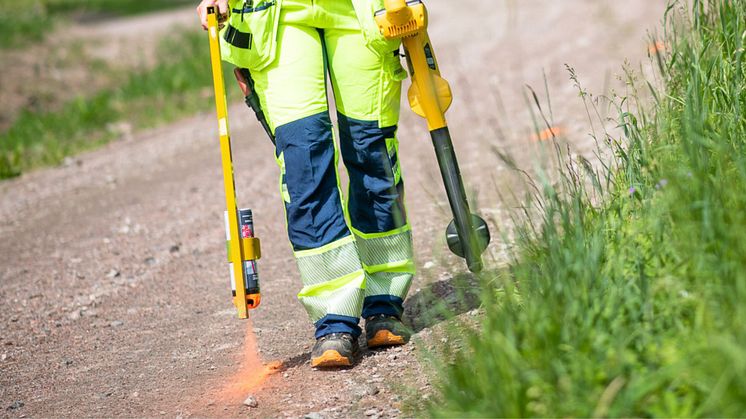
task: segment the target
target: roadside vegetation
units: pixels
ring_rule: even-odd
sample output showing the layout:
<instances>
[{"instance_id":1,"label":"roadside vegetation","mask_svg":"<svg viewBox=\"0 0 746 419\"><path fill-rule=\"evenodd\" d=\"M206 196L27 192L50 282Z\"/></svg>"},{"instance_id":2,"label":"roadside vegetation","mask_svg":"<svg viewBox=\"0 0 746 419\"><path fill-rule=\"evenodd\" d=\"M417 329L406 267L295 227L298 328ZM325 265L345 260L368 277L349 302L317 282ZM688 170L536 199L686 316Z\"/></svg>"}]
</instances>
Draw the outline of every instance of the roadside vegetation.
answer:
<instances>
[{"instance_id":1,"label":"roadside vegetation","mask_svg":"<svg viewBox=\"0 0 746 419\"><path fill-rule=\"evenodd\" d=\"M430 404L427 415L442 417L741 417L746 411L746 212L746 84L743 59L746 12L741 1L711 0L675 3L666 11L666 51L660 53L660 81L648 83L630 77L630 96L611 100L624 136L598 135L599 156L614 154L599 171L581 157L571 157L561 145L555 148L563 168L558 183L543 175L530 182L535 194L522 219L516 215L516 239L511 264L483 284L483 322L477 331L462 330L464 347L448 351L439 380L439 396ZM639 100L638 87L643 85L650 101ZM581 91L590 108L600 104Z\"/></svg>"},{"instance_id":2,"label":"roadside vegetation","mask_svg":"<svg viewBox=\"0 0 746 419\"><path fill-rule=\"evenodd\" d=\"M133 129L139 129L164 123L214 107L207 37L202 31L184 31L162 39L160 47L160 61L154 68L129 74L117 85L88 97L79 97L51 112L23 111L7 131L0 134L0 179L16 176L29 169L45 165L59 164L67 156L91 148L120 137L122 124ZM238 98L238 89L228 89L232 99ZM231 77L226 68L226 83L230 83Z\"/></svg>"},{"instance_id":3,"label":"roadside vegetation","mask_svg":"<svg viewBox=\"0 0 746 419\"><path fill-rule=\"evenodd\" d=\"M195 3L191 0L84 0L35 0L20 2L12 0L0 0L0 37L3 41L0 48L9 48L20 47L31 43L40 41L52 33L54 28L58 23L68 21L74 17L82 17L95 14L112 17L123 16L145 13Z\"/></svg>"}]
</instances>

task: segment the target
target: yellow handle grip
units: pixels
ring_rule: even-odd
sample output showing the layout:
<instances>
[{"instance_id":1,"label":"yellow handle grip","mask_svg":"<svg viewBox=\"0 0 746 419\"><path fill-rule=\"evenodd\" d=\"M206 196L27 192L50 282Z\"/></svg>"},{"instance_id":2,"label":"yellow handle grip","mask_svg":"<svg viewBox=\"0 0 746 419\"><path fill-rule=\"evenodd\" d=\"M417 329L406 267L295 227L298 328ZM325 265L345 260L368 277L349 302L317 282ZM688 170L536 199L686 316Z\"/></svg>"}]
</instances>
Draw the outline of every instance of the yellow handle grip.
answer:
<instances>
[{"instance_id":1,"label":"yellow handle grip","mask_svg":"<svg viewBox=\"0 0 746 419\"><path fill-rule=\"evenodd\" d=\"M399 26L404 25L412 19L412 13L405 0L385 0L384 4L386 11L387 20L393 25Z\"/></svg>"}]
</instances>

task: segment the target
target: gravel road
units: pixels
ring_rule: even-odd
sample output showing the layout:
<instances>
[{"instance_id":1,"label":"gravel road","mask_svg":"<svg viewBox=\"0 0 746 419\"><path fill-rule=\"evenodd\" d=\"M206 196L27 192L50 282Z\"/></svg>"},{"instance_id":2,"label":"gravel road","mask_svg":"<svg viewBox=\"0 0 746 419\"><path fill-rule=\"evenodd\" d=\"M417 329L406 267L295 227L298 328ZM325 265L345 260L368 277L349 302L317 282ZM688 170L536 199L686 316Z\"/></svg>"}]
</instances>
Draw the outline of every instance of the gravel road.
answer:
<instances>
[{"instance_id":1,"label":"gravel road","mask_svg":"<svg viewBox=\"0 0 746 419\"><path fill-rule=\"evenodd\" d=\"M37 171L0 184L0 417L189 417L302 417L392 417L402 415L402 394L412 393L427 399L432 391L418 357L437 333L432 324L420 324L419 342L400 348L366 354L356 368L332 372L314 371L308 364L313 332L295 295L301 287L286 236L271 145L241 103L230 107L240 205L253 208L257 235L264 241L260 267L264 301L249 323L235 319L230 297L224 251L222 180L213 113L201 114L162 128L145 131L76 157L63 166ZM516 179L490 150L492 146L512 154L524 168L540 163L541 143L531 139L533 131L525 85L533 86L543 98L545 81L551 97L553 120L577 153L591 154L590 128L585 109L564 65L571 65L587 90L600 94L611 89L624 92L624 84L616 77L626 59L647 69L648 30L655 28L665 7L664 0L582 0L460 1L430 0L431 34L445 77L451 81L456 98L448 116L464 174L495 234L505 231L506 205L499 194L508 195ZM448 220L446 203L424 122L405 110L399 132L409 214L413 225L419 272L410 300L421 300L427 287L446 288L453 275L464 271L463 263L445 252L441 233ZM281 362L275 370L257 365L254 349L265 363ZM492 261L500 257L500 243L489 249ZM256 408L242 405L250 392L256 400Z\"/></svg>"}]
</instances>

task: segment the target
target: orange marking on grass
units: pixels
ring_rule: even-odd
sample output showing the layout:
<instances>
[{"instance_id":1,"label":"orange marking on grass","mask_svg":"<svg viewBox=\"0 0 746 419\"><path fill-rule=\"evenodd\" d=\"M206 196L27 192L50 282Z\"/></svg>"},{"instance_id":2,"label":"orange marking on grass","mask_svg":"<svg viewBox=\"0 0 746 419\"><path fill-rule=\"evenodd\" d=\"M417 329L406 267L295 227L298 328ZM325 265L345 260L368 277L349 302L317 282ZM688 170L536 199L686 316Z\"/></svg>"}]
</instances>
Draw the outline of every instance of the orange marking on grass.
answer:
<instances>
[{"instance_id":1,"label":"orange marking on grass","mask_svg":"<svg viewBox=\"0 0 746 419\"><path fill-rule=\"evenodd\" d=\"M547 128L541 131L537 134L532 135L531 140L535 142L542 141L547 141L560 135L564 132L564 128L556 126L554 127Z\"/></svg>"},{"instance_id":2,"label":"orange marking on grass","mask_svg":"<svg viewBox=\"0 0 746 419\"><path fill-rule=\"evenodd\" d=\"M650 44L648 50L650 54L656 54L660 52L665 52L666 48L667 49L666 45L664 41L657 41L655 42Z\"/></svg>"}]
</instances>

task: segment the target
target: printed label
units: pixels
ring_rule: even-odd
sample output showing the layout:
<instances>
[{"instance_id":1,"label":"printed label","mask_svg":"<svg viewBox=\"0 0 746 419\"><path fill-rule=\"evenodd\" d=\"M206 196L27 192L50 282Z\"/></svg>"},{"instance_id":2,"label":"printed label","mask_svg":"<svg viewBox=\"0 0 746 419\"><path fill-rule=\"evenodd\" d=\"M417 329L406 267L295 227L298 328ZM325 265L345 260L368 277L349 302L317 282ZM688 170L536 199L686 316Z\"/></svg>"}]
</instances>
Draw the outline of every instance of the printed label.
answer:
<instances>
[{"instance_id":1,"label":"printed label","mask_svg":"<svg viewBox=\"0 0 746 419\"><path fill-rule=\"evenodd\" d=\"M228 135L228 133L227 120L224 118L220 118L219 121L219 135L224 136Z\"/></svg>"}]
</instances>

